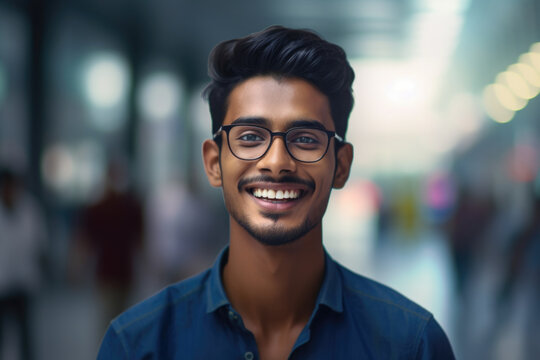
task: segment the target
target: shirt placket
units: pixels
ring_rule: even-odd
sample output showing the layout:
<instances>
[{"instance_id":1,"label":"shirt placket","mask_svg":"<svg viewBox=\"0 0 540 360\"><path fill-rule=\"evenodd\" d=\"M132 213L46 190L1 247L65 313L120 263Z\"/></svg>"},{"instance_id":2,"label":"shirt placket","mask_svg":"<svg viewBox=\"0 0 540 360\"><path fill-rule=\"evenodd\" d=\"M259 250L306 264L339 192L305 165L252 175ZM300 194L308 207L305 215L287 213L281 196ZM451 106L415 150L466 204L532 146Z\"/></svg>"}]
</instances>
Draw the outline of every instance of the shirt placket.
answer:
<instances>
[{"instance_id":1,"label":"shirt placket","mask_svg":"<svg viewBox=\"0 0 540 360\"><path fill-rule=\"evenodd\" d=\"M239 359L244 360L255 360L259 359L258 351L254 335L244 326L241 316L233 308L229 306L227 310L227 317L229 322L231 326L235 331L235 332L241 339L242 346L240 347L241 353Z\"/></svg>"}]
</instances>

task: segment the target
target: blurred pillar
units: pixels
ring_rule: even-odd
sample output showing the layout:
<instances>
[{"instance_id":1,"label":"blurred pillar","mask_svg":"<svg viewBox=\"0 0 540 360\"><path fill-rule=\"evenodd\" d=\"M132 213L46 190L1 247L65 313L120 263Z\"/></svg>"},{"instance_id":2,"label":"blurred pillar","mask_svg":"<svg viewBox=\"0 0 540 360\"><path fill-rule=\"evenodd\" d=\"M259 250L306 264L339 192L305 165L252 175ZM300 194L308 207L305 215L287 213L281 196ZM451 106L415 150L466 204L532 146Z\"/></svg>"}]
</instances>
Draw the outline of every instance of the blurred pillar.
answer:
<instances>
[{"instance_id":1,"label":"blurred pillar","mask_svg":"<svg viewBox=\"0 0 540 360\"><path fill-rule=\"evenodd\" d=\"M127 55L130 66L130 72L131 84L128 97L128 114L126 130L126 138L127 154L129 161L130 168L134 172L137 161L137 132L140 122L140 115L138 111L137 98L137 94L140 81L141 67L144 47L142 34L143 18L141 12L141 1L137 0L133 0L130 5L129 17L125 29L125 36L127 47Z\"/></svg>"},{"instance_id":2,"label":"blurred pillar","mask_svg":"<svg viewBox=\"0 0 540 360\"><path fill-rule=\"evenodd\" d=\"M47 44L47 38L48 24L51 6L51 1L31 0L28 3L29 37L29 121L29 169L28 173L30 182L29 185L36 196L41 199L42 197L43 185L41 173L41 155L43 150L45 129L47 128L47 121L45 101L45 66L47 53L48 49Z\"/></svg>"}]
</instances>

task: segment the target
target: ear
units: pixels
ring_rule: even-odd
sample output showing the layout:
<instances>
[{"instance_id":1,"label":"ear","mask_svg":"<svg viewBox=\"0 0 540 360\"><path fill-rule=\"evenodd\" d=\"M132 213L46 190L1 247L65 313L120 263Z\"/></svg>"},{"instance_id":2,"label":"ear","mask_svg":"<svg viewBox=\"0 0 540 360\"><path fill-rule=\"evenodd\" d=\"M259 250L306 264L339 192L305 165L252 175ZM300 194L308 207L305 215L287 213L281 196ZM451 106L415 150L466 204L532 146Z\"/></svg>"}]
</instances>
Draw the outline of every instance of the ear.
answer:
<instances>
[{"instance_id":1,"label":"ear","mask_svg":"<svg viewBox=\"0 0 540 360\"><path fill-rule=\"evenodd\" d=\"M220 150L216 142L208 139L203 142L202 151L203 160L206 174L209 182L211 186L218 187L222 186L221 170L220 159Z\"/></svg>"},{"instance_id":2,"label":"ear","mask_svg":"<svg viewBox=\"0 0 540 360\"><path fill-rule=\"evenodd\" d=\"M353 146L349 143L344 143L339 149L336 158L337 159L336 170L334 176L333 187L337 189L341 189L345 184L349 176L353 158Z\"/></svg>"}]
</instances>

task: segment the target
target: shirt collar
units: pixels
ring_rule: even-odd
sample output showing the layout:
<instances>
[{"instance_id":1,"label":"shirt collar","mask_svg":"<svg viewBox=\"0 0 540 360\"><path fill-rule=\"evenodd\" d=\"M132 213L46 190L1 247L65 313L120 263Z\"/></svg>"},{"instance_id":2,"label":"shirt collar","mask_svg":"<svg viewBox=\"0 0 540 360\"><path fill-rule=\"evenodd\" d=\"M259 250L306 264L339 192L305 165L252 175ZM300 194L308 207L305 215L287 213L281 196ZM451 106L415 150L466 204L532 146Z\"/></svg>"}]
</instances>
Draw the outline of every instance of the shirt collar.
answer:
<instances>
[{"instance_id":1,"label":"shirt collar","mask_svg":"<svg viewBox=\"0 0 540 360\"><path fill-rule=\"evenodd\" d=\"M323 304L337 312L343 312L343 303L342 280L338 270L338 265L328 254L325 249L325 273L322 285L317 300L317 307L319 304Z\"/></svg>"},{"instance_id":2,"label":"shirt collar","mask_svg":"<svg viewBox=\"0 0 540 360\"><path fill-rule=\"evenodd\" d=\"M338 266L325 250L325 272L323 282L317 298L316 309L322 303L338 313L343 311L342 292L342 280L339 274ZM230 304L225 293L222 281L222 274L223 268L228 259L229 246L226 246L218 256L210 272L209 280L207 283L207 313L213 312L222 307Z\"/></svg>"},{"instance_id":3,"label":"shirt collar","mask_svg":"<svg viewBox=\"0 0 540 360\"><path fill-rule=\"evenodd\" d=\"M226 246L220 253L217 258L212 268L211 268L209 280L206 287L207 297L207 313L213 312L219 308L229 304L229 301L226 296L223 285L222 280L222 270L228 259L229 246Z\"/></svg>"}]
</instances>

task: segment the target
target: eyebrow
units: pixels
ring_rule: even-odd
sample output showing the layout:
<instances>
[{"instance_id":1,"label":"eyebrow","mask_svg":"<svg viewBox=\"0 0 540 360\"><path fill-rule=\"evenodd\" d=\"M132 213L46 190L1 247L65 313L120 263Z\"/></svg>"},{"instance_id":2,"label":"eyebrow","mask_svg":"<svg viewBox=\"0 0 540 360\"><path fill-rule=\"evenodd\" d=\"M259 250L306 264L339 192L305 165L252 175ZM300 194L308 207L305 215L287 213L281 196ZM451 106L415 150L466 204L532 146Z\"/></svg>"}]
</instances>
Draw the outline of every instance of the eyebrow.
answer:
<instances>
[{"instance_id":1,"label":"eyebrow","mask_svg":"<svg viewBox=\"0 0 540 360\"><path fill-rule=\"evenodd\" d=\"M320 122L316 120L304 119L295 120L287 124L287 129L300 127L305 128L312 128L324 130L327 130L324 125ZM270 122L267 118L261 117L242 117L234 120L230 125L258 125L262 126L269 127Z\"/></svg>"},{"instance_id":2,"label":"eyebrow","mask_svg":"<svg viewBox=\"0 0 540 360\"><path fill-rule=\"evenodd\" d=\"M268 126L269 124L269 120L265 118L261 117L241 117L236 119L230 124L233 125L261 125Z\"/></svg>"},{"instance_id":3,"label":"eyebrow","mask_svg":"<svg viewBox=\"0 0 540 360\"><path fill-rule=\"evenodd\" d=\"M300 127L305 128L312 128L324 130L327 130L323 124L321 122L314 120L304 119L306 120L296 120L290 123L290 128Z\"/></svg>"}]
</instances>

